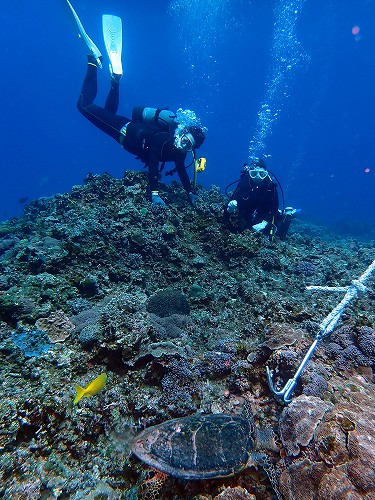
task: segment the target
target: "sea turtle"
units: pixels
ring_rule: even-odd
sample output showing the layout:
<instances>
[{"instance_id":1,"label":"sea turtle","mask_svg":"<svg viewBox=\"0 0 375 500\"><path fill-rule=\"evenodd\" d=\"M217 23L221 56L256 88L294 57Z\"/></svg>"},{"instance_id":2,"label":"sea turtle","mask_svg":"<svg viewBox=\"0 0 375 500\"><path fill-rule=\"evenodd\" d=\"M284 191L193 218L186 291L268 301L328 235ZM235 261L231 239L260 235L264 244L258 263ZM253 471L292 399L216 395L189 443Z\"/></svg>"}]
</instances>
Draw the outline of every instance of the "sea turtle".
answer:
<instances>
[{"instance_id":1,"label":"sea turtle","mask_svg":"<svg viewBox=\"0 0 375 500\"><path fill-rule=\"evenodd\" d=\"M274 438L274 432L270 429L257 429L254 424L254 418L249 404L245 404L241 415L217 414L195 414L191 416L169 420L144 430L132 440L131 451L142 461L156 469L177 478L188 480L211 479L228 477L239 473L248 467L260 465L264 468L276 493L278 499L282 499L281 495L278 490L278 480L275 468L267 455L260 450L278 450Z\"/></svg>"}]
</instances>

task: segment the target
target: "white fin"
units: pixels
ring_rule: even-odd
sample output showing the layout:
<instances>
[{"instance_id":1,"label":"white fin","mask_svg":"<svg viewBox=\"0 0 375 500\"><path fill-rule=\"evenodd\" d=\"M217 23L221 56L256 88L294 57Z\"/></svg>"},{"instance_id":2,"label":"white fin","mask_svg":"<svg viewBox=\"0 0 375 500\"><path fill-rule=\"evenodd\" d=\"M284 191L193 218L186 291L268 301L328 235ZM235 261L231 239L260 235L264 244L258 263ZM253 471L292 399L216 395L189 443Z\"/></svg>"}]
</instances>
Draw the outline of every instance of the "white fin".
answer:
<instances>
[{"instance_id":1,"label":"white fin","mask_svg":"<svg viewBox=\"0 0 375 500\"><path fill-rule=\"evenodd\" d=\"M110 68L112 75L122 76L123 72L121 59L122 53L122 21L120 17L112 15L104 14L102 18L103 35L106 49L110 62Z\"/></svg>"},{"instance_id":2,"label":"white fin","mask_svg":"<svg viewBox=\"0 0 375 500\"><path fill-rule=\"evenodd\" d=\"M64 0L64 3L67 9L68 14L75 28L78 28L78 36L83 42L88 49L88 53L92 55L96 60L99 67L102 68L101 58L101 54L99 50L95 44L87 34L78 16L69 0Z\"/></svg>"}]
</instances>

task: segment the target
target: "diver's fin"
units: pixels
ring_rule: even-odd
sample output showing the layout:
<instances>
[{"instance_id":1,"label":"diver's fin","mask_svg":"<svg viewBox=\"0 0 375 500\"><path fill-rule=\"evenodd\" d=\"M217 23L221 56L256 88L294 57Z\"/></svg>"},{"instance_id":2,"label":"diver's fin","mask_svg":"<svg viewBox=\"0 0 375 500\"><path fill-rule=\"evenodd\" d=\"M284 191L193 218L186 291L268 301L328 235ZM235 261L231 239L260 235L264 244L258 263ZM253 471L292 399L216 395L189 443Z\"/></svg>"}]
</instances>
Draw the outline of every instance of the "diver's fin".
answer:
<instances>
[{"instance_id":1,"label":"diver's fin","mask_svg":"<svg viewBox=\"0 0 375 500\"><path fill-rule=\"evenodd\" d=\"M88 54L94 57L99 67L102 68L101 58L102 56L99 50L95 44L87 34L78 16L69 0L63 0L64 3L69 16L73 24L78 36L84 43L88 50Z\"/></svg>"},{"instance_id":2,"label":"diver's fin","mask_svg":"<svg viewBox=\"0 0 375 500\"><path fill-rule=\"evenodd\" d=\"M106 49L110 62L110 70L112 77L117 77L117 79L121 78L123 71L121 59L122 53L122 21L120 17L112 15L104 14L102 18L103 35Z\"/></svg>"}]
</instances>

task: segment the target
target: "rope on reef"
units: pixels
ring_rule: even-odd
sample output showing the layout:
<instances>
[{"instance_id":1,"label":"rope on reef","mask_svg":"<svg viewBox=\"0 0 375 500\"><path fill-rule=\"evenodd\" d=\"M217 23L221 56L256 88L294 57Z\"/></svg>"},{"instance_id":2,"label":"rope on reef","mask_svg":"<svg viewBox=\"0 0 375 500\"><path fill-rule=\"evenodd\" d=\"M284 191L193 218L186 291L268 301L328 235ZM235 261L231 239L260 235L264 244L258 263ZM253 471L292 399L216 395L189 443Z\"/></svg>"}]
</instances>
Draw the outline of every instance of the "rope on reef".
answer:
<instances>
[{"instance_id":1,"label":"rope on reef","mask_svg":"<svg viewBox=\"0 0 375 500\"><path fill-rule=\"evenodd\" d=\"M317 347L324 337L328 335L332 332L340 318L345 308L353 298L360 294L366 293L367 288L364 284L369 278L375 269L375 259L358 279L352 281L350 285L346 287L310 286L305 287L307 290L316 291L341 292L346 292L344 297L340 302L319 325L319 330L312 345L310 347L304 358L297 369L293 378L289 379L282 390L277 390L272 379L272 373L268 366L266 366L269 385L272 392L276 397L288 405L292 400L291 395L303 370Z\"/></svg>"},{"instance_id":2,"label":"rope on reef","mask_svg":"<svg viewBox=\"0 0 375 500\"><path fill-rule=\"evenodd\" d=\"M375 259L361 276L356 280L352 281L351 285L344 287L332 287L310 286L305 287L307 290L318 291L326 291L330 292L345 291L346 293L344 297L341 301L323 321L320 325L320 334L322 337L331 333L335 327L345 308L353 298L355 298L357 294L363 294L367 292L367 288L364 284L369 278L375 269Z\"/></svg>"}]
</instances>

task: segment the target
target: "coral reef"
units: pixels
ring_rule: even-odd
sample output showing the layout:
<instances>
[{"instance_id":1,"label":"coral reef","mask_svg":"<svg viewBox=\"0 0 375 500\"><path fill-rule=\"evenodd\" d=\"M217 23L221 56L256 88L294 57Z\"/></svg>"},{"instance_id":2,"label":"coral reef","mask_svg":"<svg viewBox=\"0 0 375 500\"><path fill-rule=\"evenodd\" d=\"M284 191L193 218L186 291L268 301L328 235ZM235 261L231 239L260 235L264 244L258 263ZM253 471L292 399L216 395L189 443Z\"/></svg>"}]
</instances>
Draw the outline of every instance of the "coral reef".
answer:
<instances>
[{"instance_id":1,"label":"coral reef","mask_svg":"<svg viewBox=\"0 0 375 500\"><path fill-rule=\"evenodd\" d=\"M26 357L40 357L44 353L50 351L53 347L48 336L45 331L36 328L34 329L28 329L20 327L12 334L11 338L15 346L16 346L23 352Z\"/></svg>"},{"instance_id":2,"label":"coral reef","mask_svg":"<svg viewBox=\"0 0 375 500\"><path fill-rule=\"evenodd\" d=\"M75 326L64 313L63 311L55 311L50 314L47 318L39 318L35 323L36 326L47 334L49 339L52 343L63 342L68 338L75 329Z\"/></svg>"},{"instance_id":3,"label":"coral reef","mask_svg":"<svg viewBox=\"0 0 375 500\"><path fill-rule=\"evenodd\" d=\"M337 303L337 296L306 292L305 285L347 286L375 257L375 243L344 240L303 220L294 220L286 241L272 241L250 231L232 233L223 216L224 198L216 187L200 190L196 206L187 205L185 193L177 183L159 187L168 207L153 207L145 198L147 179L144 173L127 171L121 180L107 175L89 175L82 186L74 186L71 192L31 201L22 216L0 224L0 495L0 499L146 499L149 484L160 498L219 499L272 498L272 488L262 470L249 469L234 477L207 481L180 481L153 473L130 454L130 442L139 430L175 417L201 412L239 413L245 399L253 405L255 422L279 432L282 448L273 458L280 473L280 489L285 499L370 499L375 497L375 426L373 369L375 364L375 294L371 292L351 305L341 320L340 327L324 340L305 371L292 403L284 409L273 399L267 384L265 364L273 370L276 385L285 383L308 350L322 320ZM76 385L86 386L104 371L109 376L104 390L73 405Z\"/></svg>"},{"instance_id":4,"label":"coral reef","mask_svg":"<svg viewBox=\"0 0 375 500\"><path fill-rule=\"evenodd\" d=\"M340 498L371 499L375 493L375 472L374 459L375 451L372 443L375 438L375 413L373 404L375 393L373 382L368 382L361 376L357 374L345 379L335 374L330 381L341 396L332 398L335 403L322 401L315 397L300 396L293 401L282 417L283 435L287 445L286 449L290 456L286 460L286 466L280 478L280 489L286 499L302 498L323 500ZM297 413L300 413L300 419L296 420ZM289 415L292 421L286 421ZM291 461L291 456L296 456Z\"/></svg>"},{"instance_id":5,"label":"coral reef","mask_svg":"<svg viewBox=\"0 0 375 500\"><path fill-rule=\"evenodd\" d=\"M190 307L186 297L183 293L177 290L171 289L165 289L157 292L150 297L147 302L147 311L156 315L162 318L172 315L172 314L189 315L190 311Z\"/></svg>"},{"instance_id":6,"label":"coral reef","mask_svg":"<svg viewBox=\"0 0 375 500\"><path fill-rule=\"evenodd\" d=\"M375 330L369 326L365 326L354 328L351 324L337 329L330 337L330 342L327 351L327 355L334 360L334 367L339 370L350 370L351 367L366 366L373 366L375 363Z\"/></svg>"},{"instance_id":7,"label":"coral reef","mask_svg":"<svg viewBox=\"0 0 375 500\"><path fill-rule=\"evenodd\" d=\"M280 417L279 424L280 436L287 455L294 456L299 454L301 446L306 447L313 438L317 427L324 414L332 405L327 403L316 397L303 395L294 399L287 408L284 409Z\"/></svg>"}]
</instances>

